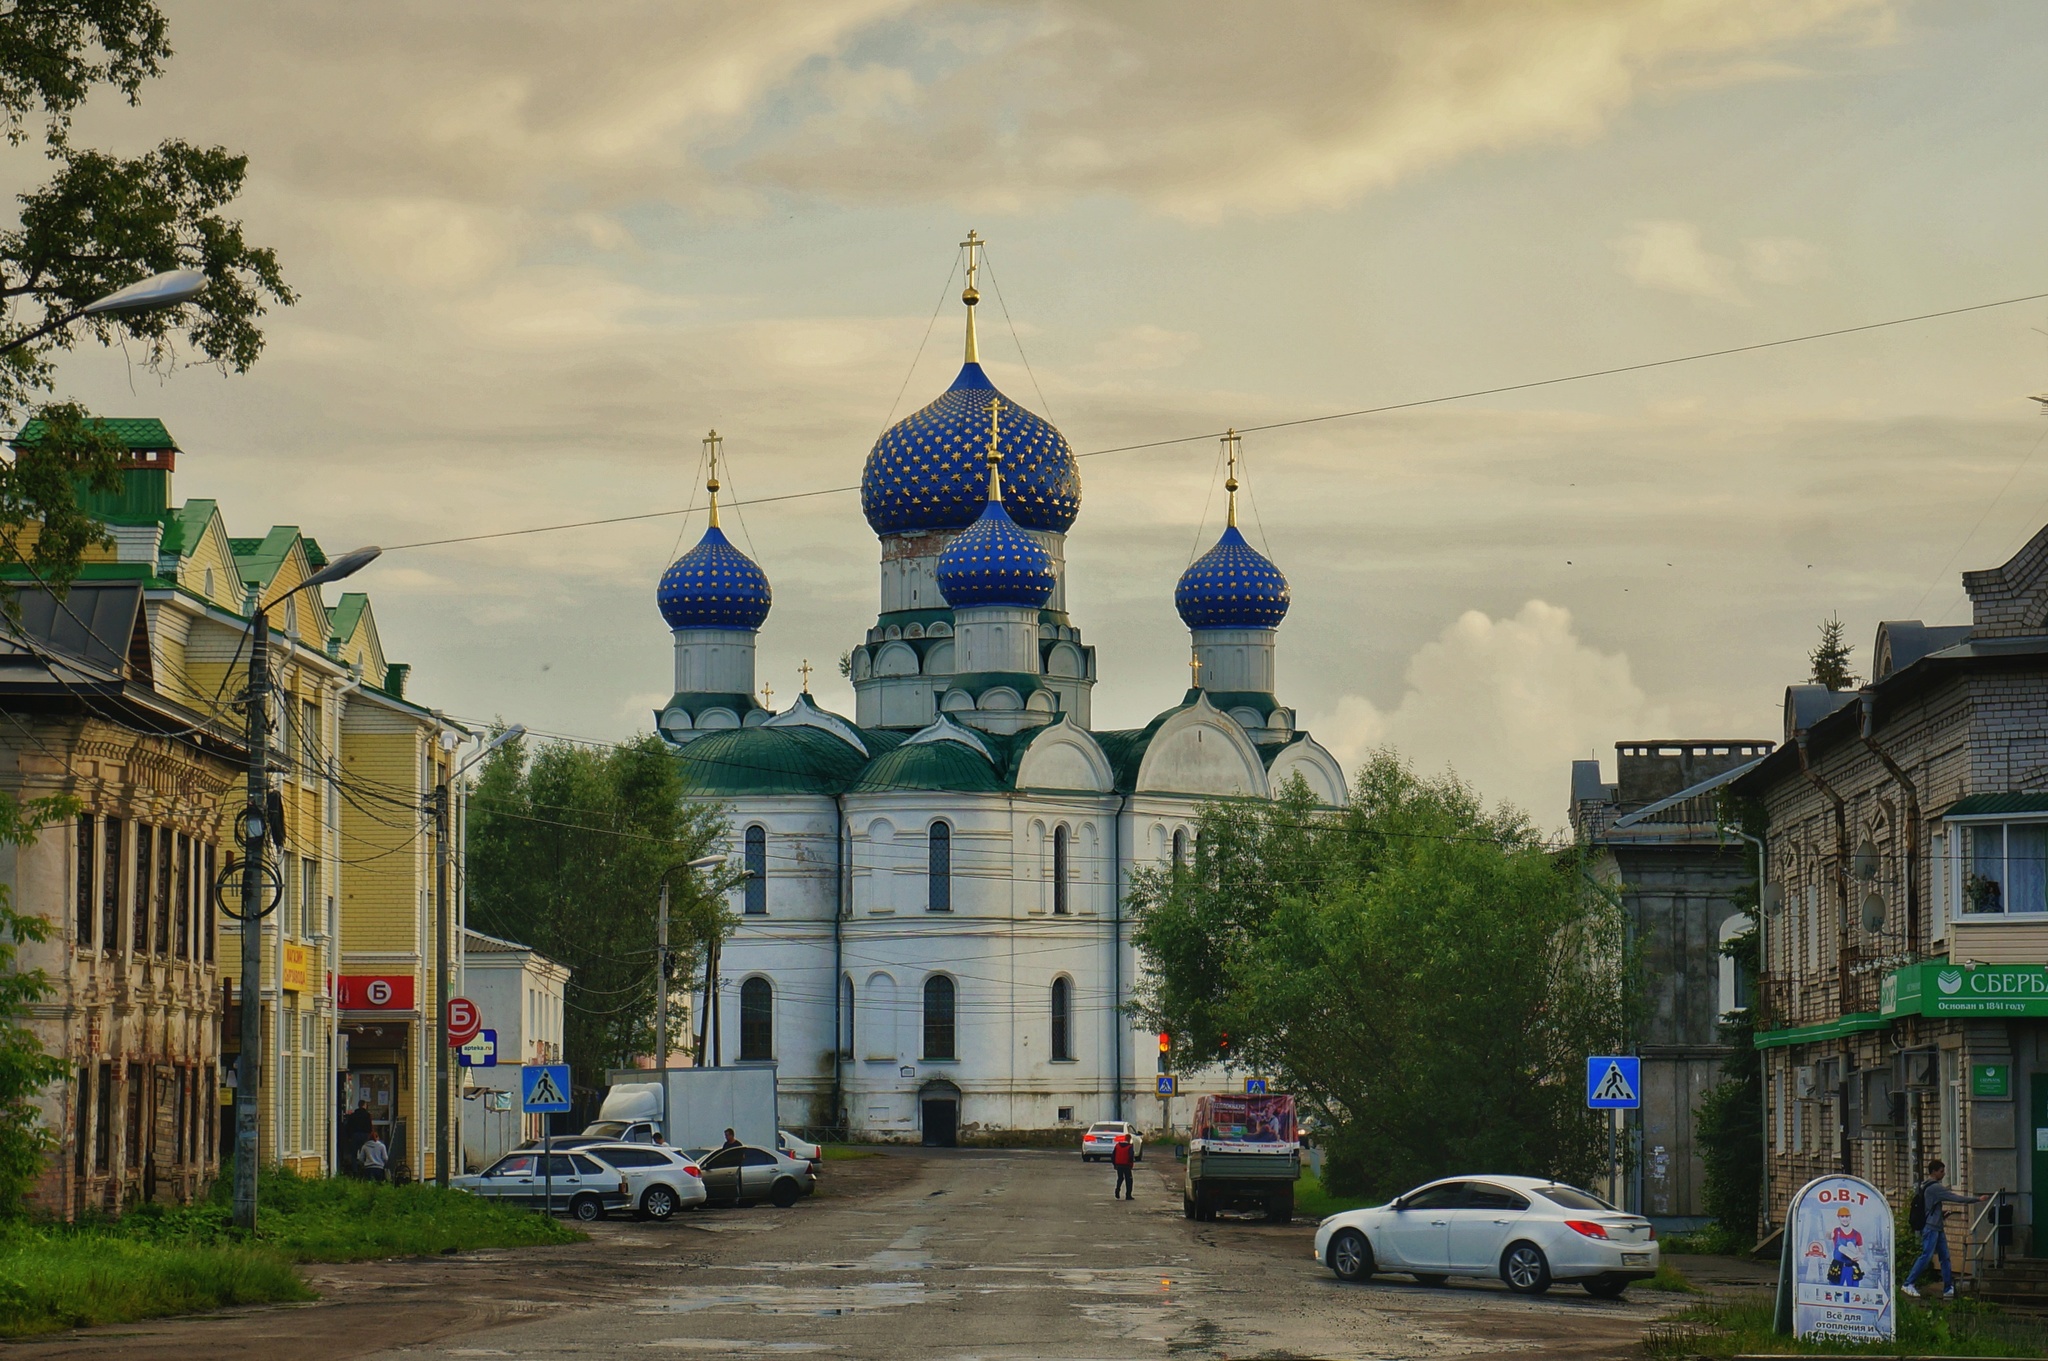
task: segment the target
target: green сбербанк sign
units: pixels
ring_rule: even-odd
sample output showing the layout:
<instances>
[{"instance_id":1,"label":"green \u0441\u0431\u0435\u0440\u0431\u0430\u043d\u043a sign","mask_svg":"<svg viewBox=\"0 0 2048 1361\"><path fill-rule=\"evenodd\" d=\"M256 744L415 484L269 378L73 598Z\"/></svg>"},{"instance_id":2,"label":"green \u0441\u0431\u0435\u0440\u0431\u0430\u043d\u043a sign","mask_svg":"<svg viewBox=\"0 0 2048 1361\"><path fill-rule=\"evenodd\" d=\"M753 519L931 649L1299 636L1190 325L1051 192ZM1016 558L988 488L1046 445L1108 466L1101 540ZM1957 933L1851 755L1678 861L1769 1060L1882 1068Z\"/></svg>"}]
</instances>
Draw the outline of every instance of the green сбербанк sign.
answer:
<instances>
[{"instance_id":1,"label":"green \u0441\u0431\u0435\u0440\u0431\u0430\u043d\u043a sign","mask_svg":"<svg viewBox=\"0 0 2048 1361\"><path fill-rule=\"evenodd\" d=\"M2048 967L2030 964L1954 964L1935 961L1908 966L1884 977L1881 994L1881 1014L1887 1017L1903 1015L1990 1017L2048 1017Z\"/></svg>"}]
</instances>

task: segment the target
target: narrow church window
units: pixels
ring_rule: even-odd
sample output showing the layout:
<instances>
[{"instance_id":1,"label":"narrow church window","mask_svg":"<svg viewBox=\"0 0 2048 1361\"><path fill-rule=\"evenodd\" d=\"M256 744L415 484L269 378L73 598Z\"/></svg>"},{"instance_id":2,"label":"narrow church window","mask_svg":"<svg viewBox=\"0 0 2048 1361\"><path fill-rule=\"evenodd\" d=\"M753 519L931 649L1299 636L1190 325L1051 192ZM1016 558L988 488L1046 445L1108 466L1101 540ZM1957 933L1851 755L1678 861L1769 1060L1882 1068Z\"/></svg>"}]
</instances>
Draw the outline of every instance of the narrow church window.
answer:
<instances>
[{"instance_id":1,"label":"narrow church window","mask_svg":"<svg viewBox=\"0 0 2048 1361\"><path fill-rule=\"evenodd\" d=\"M1172 864L1174 868L1182 868L1186 866L1187 846L1187 835L1184 829L1176 829L1173 834L1172 841Z\"/></svg>"},{"instance_id":2,"label":"narrow church window","mask_svg":"<svg viewBox=\"0 0 2048 1361\"><path fill-rule=\"evenodd\" d=\"M745 883L745 913L752 915L765 914L767 910L766 895L766 855L765 830L760 824L747 827L744 836L744 867L747 877Z\"/></svg>"},{"instance_id":3,"label":"narrow church window","mask_svg":"<svg viewBox=\"0 0 2048 1361\"><path fill-rule=\"evenodd\" d=\"M1052 1058L1056 1061L1072 1060L1073 1056L1071 1038L1071 982L1062 976L1053 981L1051 997L1051 1036Z\"/></svg>"},{"instance_id":4,"label":"narrow church window","mask_svg":"<svg viewBox=\"0 0 2048 1361\"><path fill-rule=\"evenodd\" d=\"M740 1031L739 1060L744 1061L767 1061L773 1059L773 988L768 979L756 976L745 979L740 988Z\"/></svg>"},{"instance_id":5,"label":"narrow church window","mask_svg":"<svg viewBox=\"0 0 2048 1361\"><path fill-rule=\"evenodd\" d=\"M950 886L951 862L951 827L945 822L940 821L932 823L928 837L928 911L949 912L952 908Z\"/></svg>"},{"instance_id":6,"label":"narrow church window","mask_svg":"<svg viewBox=\"0 0 2048 1361\"><path fill-rule=\"evenodd\" d=\"M851 1059L854 1051L855 992L853 981L850 976L843 976L841 982L840 1019L840 1031L838 1039L838 1051L841 1058Z\"/></svg>"},{"instance_id":7,"label":"narrow church window","mask_svg":"<svg viewBox=\"0 0 2048 1361\"><path fill-rule=\"evenodd\" d=\"M933 975L924 986L923 1013L923 1057L928 1060L936 1059L949 1060L956 1058L956 993L954 981L942 975Z\"/></svg>"},{"instance_id":8,"label":"narrow church window","mask_svg":"<svg viewBox=\"0 0 2048 1361\"><path fill-rule=\"evenodd\" d=\"M1057 915L1068 914L1069 845L1070 831L1063 825L1055 830L1053 846L1053 912Z\"/></svg>"}]
</instances>

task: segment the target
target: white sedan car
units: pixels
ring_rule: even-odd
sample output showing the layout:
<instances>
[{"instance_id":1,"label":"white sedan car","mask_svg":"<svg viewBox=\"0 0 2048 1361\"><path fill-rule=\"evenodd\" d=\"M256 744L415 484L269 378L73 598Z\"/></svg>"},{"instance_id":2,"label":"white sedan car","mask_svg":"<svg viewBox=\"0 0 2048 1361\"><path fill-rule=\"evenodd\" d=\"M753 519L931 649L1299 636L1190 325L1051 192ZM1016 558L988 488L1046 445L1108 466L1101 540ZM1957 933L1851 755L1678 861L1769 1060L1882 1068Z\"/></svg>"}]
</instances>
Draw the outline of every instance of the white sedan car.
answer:
<instances>
[{"instance_id":1,"label":"white sedan car","mask_svg":"<svg viewBox=\"0 0 2048 1361\"><path fill-rule=\"evenodd\" d=\"M1383 1206L1340 1213L1320 1222L1314 1244L1315 1256L1343 1280L1361 1280L1385 1272L1406 1272L1425 1285L1438 1285L1449 1275L1498 1276L1517 1293L1540 1294L1557 1281L1574 1281L1602 1298L1619 1298L1631 1283L1655 1275L1660 1251L1652 1224L1576 1187L1526 1176L1457 1177L1428 1183Z\"/></svg>"},{"instance_id":2,"label":"white sedan car","mask_svg":"<svg viewBox=\"0 0 2048 1361\"><path fill-rule=\"evenodd\" d=\"M681 1152L665 1145L632 1143L591 1145L582 1151L596 1156L619 1171L627 1183L632 1209L642 1218L660 1222L670 1218L679 1210L703 1205L709 1196L698 1164Z\"/></svg>"},{"instance_id":3,"label":"white sedan car","mask_svg":"<svg viewBox=\"0 0 2048 1361\"><path fill-rule=\"evenodd\" d=\"M1091 1125L1082 1138L1081 1155L1084 1162L1110 1158L1119 1137L1127 1137L1132 1145L1134 1161L1142 1160L1143 1140L1136 1128L1127 1122L1099 1121Z\"/></svg>"}]
</instances>

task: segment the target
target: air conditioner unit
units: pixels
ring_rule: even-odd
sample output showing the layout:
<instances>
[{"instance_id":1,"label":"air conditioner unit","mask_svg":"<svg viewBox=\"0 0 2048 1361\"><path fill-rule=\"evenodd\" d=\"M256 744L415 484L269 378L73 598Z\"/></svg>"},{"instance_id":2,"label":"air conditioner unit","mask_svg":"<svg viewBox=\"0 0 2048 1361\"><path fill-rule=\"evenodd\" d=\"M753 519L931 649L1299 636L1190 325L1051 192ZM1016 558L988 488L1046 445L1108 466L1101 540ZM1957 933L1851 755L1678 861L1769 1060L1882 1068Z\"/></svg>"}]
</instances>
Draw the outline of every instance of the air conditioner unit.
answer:
<instances>
[{"instance_id":1,"label":"air conditioner unit","mask_svg":"<svg viewBox=\"0 0 2048 1361\"><path fill-rule=\"evenodd\" d=\"M1817 1077L1815 1065L1804 1065L1793 1068L1793 1091L1796 1099L1805 1100L1815 1099L1817 1095Z\"/></svg>"},{"instance_id":2,"label":"air conditioner unit","mask_svg":"<svg viewBox=\"0 0 2048 1361\"><path fill-rule=\"evenodd\" d=\"M1939 1052L1935 1048L1900 1050L1895 1056L1895 1089L1908 1090L1932 1090L1939 1086Z\"/></svg>"}]
</instances>

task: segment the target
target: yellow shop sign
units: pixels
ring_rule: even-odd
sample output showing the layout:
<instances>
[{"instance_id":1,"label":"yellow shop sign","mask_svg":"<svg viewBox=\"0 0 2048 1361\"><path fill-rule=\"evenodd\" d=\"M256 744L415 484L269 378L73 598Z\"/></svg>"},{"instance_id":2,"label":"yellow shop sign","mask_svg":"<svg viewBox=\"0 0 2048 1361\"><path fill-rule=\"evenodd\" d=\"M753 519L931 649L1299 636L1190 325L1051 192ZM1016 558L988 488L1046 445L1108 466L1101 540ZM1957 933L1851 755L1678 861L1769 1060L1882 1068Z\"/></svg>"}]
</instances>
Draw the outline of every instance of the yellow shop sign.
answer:
<instances>
[{"instance_id":1,"label":"yellow shop sign","mask_svg":"<svg viewBox=\"0 0 2048 1361\"><path fill-rule=\"evenodd\" d=\"M281 987L288 991L307 991L309 986L308 951L306 947L287 944L283 946L283 961Z\"/></svg>"}]
</instances>

